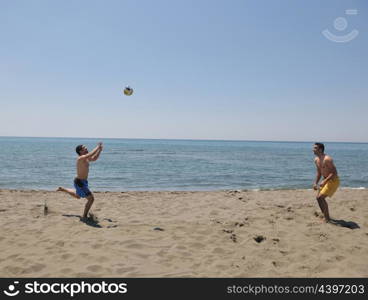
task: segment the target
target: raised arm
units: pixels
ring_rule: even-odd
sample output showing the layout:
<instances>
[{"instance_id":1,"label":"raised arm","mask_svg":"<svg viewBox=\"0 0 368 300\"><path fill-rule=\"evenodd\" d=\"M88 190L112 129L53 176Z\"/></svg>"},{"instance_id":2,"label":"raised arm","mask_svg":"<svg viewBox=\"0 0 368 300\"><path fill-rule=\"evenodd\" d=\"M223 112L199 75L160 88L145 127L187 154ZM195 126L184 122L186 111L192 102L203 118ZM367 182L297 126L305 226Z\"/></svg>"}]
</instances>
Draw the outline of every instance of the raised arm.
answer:
<instances>
[{"instance_id":1,"label":"raised arm","mask_svg":"<svg viewBox=\"0 0 368 300\"><path fill-rule=\"evenodd\" d=\"M103 148L102 144L101 146L98 150L95 155L94 155L88 160L91 161L96 161L99 157L103 149Z\"/></svg>"},{"instance_id":2,"label":"raised arm","mask_svg":"<svg viewBox=\"0 0 368 300\"><path fill-rule=\"evenodd\" d=\"M100 149L102 148L102 143L98 143L98 145L90 152L84 155L82 155L78 158L82 160L88 159L89 161L99 150Z\"/></svg>"}]
</instances>

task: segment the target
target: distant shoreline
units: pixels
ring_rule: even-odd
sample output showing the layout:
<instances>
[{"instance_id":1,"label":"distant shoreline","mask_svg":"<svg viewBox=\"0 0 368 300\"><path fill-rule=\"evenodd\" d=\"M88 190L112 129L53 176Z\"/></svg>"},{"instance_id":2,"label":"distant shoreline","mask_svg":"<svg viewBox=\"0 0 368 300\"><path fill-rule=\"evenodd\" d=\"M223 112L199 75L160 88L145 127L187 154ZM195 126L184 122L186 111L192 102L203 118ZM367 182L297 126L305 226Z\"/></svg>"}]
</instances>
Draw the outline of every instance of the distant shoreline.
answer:
<instances>
[{"instance_id":1,"label":"distant shoreline","mask_svg":"<svg viewBox=\"0 0 368 300\"><path fill-rule=\"evenodd\" d=\"M189 141L222 142L249 142L272 143L309 143L314 144L317 140L313 141L295 140L297 141L285 140L264 140L230 139L212 139L202 138L198 139L188 138L132 138L110 137L74 137L62 136L58 137L42 136L0 136L0 138L19 138L24 139L28 138L43 139L76 139L76 140L80 139L89 140L87 139L94 140L137 140L158 141L162 140L167 141ZM330 143L335 144L333 143L356 144L368 144L368 141L364 142L360 141L335 141L323 140L324 143Z\"/></svg>"}]
</instances>

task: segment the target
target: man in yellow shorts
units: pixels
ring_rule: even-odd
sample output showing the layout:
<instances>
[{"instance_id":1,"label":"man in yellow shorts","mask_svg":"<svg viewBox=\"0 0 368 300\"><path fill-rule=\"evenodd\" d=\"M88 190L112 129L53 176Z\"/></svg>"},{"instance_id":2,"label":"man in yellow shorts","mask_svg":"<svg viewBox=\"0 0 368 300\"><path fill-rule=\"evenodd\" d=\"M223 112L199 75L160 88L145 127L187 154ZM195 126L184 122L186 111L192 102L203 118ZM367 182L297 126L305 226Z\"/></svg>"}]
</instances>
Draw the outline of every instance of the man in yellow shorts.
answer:
<instances>
[{"instance_id":1,"label":"man in yellow shorts","mask_svg":"<svg viewBox=\"0 0 368 300\"><path fill-rule=\"evenodd\" d=\"M328 205L326 201L326 197L332 197L335 192L339 186L340 182L335 165L331 157L324 153L324 145L321 143L315 143L313 147L313 151L316 156L314 161L316 165L317 171L316 177L315 181L313 185L314 190L318 190L318 183L323 175L323 179L319 185L319 191L316 198L318 202L320 208L325 217L325 221L328 222L331 220L329 214Z\"/></svg>"}]
</instances>

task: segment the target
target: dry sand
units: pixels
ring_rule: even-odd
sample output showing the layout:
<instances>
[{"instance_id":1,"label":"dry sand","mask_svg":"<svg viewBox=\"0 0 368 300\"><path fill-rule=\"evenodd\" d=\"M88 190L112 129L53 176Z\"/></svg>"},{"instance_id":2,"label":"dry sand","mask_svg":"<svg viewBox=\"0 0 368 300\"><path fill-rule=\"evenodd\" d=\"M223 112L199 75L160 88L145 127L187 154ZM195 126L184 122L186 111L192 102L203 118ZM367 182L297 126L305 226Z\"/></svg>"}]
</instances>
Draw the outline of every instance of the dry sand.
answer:
<instances>
[{"instance_id":1,"label":"dry sand","mask_svg":"<svg viewBox=\"0 0 368 300\"><path fill-rule=\"evenodd\" d=\"M332 218L346 221L345 225L361 228L354 229L323 223L319 215L319 209L313 190L184 192L95 192L95 202L92 210L98 217L98 223L86 223L79 221L85 201L75 199L62 192L0 190L0 277L7 277L368 277L368 190L349 190L339 189L333 198L328 200ZM44 215L43 205L47 199L49 214Z\"/></svg>"}]
</instances>

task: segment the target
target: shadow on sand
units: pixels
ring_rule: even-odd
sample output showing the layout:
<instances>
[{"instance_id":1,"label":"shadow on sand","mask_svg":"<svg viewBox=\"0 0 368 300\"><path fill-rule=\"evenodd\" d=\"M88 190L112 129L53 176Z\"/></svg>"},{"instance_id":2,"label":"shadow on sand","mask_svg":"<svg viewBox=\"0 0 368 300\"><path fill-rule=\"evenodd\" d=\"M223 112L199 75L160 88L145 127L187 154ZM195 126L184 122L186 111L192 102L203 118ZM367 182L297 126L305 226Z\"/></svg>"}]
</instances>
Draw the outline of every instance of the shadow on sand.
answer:
<instances>
[{"instance_id":1,"label":"shadow on sand","mask_svg":"<svg viewBox=\"0 0 368 300\"><path fill-rule=\"evenodd\" d=\"M89 226L97 228L102 228L101 224L100 226L98 220L96 220L92 217L88 217L87 219L83 219L80 215L74 215L64 214L61 216L70 217L74 217L79 218L79 220Z\"/></svg>"},{"instance_id":2,"label":"shadow on sand","mask_svg":"<svg viewBox=\"0 0 368 300\"><path fill-rule=\"evenodd\" d=\"M330 223L334 225L351 229L357 229L361 227L356 223L352 221L338 220L334 219L330 219Z\"/></svg>"}]
</instances>

